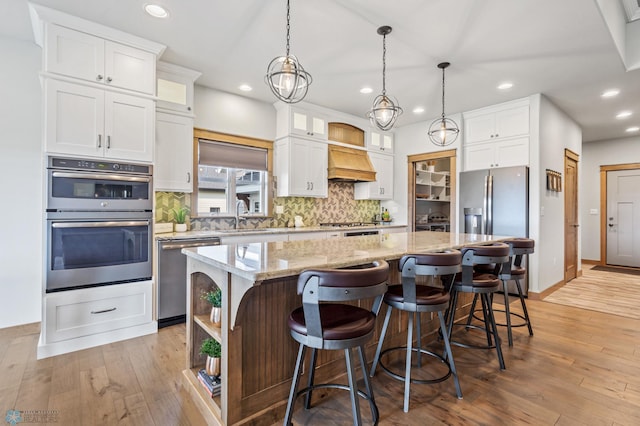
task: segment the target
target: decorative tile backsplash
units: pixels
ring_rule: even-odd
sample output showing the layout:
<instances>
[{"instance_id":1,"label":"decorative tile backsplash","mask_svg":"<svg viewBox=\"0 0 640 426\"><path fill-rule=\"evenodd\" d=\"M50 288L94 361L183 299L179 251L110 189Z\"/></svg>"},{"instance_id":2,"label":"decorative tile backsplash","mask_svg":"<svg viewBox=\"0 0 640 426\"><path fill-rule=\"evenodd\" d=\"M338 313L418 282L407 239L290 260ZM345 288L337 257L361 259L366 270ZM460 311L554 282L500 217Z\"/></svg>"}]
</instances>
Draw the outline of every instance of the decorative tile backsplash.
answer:
<instances>
[{"instance_id":1,"label":"decorative tile backsplash","mask_svg":"<svg viewBox=\"0 0 640 426\"><path fill-rule=\"evenodd\" d=\"M275 214L270 218L253 218L242 220L241 228L286 227L293 224L294 216L301 216L305 226L316 226L321 223L332 222L371 222L380 210L380 202L375 200L354 200L354 184L349 182L328 181L328 198L289 197L274 197L273 206L283 206L283 214ZM155 218L156 222L173 222L173 209L184 206L191 208L191 194L168 192L155 192L156 202ZM228 229L233 228L235 224L235 218L225 217L202 217L190 218L190 230L205 230Z\"/></svg>"}]
</instances>

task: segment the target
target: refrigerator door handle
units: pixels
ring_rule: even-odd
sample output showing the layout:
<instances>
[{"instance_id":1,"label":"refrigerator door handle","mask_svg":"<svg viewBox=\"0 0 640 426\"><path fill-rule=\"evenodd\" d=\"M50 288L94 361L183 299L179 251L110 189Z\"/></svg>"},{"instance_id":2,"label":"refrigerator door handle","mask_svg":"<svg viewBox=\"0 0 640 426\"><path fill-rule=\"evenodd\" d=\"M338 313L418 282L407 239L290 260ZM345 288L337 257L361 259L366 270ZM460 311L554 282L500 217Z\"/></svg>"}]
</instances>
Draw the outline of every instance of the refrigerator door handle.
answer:
<instances>
[{"instance_id":1,"label":"refrigerator door handle","mask_svg":"<svg viewBox=\"0 0 640 426\"><path fill-rule=\"evenodd\" d=\"M490 176L485 174L484 178L483 199L483 211L481 229L481 234L488 234L487 224L489 212L489 206L488 202L489 198L489 180Z\"/></svg>"},{"instance_id":2,"label":"refrigerator door handle","mask_svg":"<svg viewBox=\"0 0 640 426\"><path fill-rule=\"evenodd\" d=\"M486 197L487 208L486 212L487 220L486 226L487 226L485 234L489 235L493 235L493 176L489 175L487 178L487 199Z\"/></svg>"}]
</instances>

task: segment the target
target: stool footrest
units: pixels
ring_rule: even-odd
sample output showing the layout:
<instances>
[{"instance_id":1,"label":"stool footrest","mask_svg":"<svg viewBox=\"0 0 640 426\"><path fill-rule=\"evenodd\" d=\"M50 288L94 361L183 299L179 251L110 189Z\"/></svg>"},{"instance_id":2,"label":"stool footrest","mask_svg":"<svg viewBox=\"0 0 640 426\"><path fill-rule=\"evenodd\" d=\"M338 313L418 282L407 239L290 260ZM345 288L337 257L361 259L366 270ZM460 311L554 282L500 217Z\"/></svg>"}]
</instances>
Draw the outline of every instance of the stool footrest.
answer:
<instances>
[{"instance_id":1,"label":"stool footrest","mask_svg":"<svg viewBox=\"0 0 640 426\"><path fill-rule=\"evenodd\" d=\"M447 369L447 373L440 377L432 379L417 379L411 378L409 382L419 384L431 384L443 382L451 376L452 372L449 364L444 357L440 355L422 348L413 347L411 352L421 352L421 353L438 359ZM390 376L400 381L406 381L405 376L394 373L392 370L385 366L382 360L383 355L389 352L397 351L401 350L406 352L407 348L406 345L401 347L395 347L386 349L380 353L380 358L378 362L383 371Z\"/></svg>"},{"instance_id":2,"label":"stool footrest","mask_svg":"<svg viewBox=\"0 0 640 426\"><path fill-rule=\"evenodd\" d=\"M295 400L302 395L317 389L329 388L334 389L339 389L343 390L350 391L349 385L340 384L336 383L324 383L322 384L315 384L311 386L306 387L296 392L294 399ZM379 419L379 412L376 404L371 398L371 396L359 389L355 391L359 396L369 402L373 415L373 424L377 424ZM306 407L307 410L310 407Z\"/></svg>"},{"instance_id":3,"label":"stool footrest","mask_svg":"<svg viewBox=\"0 0 640 426\"><path fill-rule=\"evenodd\" d=\"M510 310L510 315L514 317L517 317L523 320L524 322L516 324L511 323L511 327L523 327L528 326L527 320L526 319L524 315L517 312L511 312ZM481 310L476 309L473 314L472 317L477 320L482 321L482 318L477 317L475 313L476 312L481 312ZM509 324L500 323L496 321L496 325L499 326L507 327L508 325ZM503 309L493 309L494 312L499 312L504 313L507 312Z\"/></svg>"},{"instance_id":4,"label":"stool footrest","mask_svg":"<svg viewBox=\"0 0 640 426\"><path fill-rule=\"evenodd\" d=\"M495 349L496 347L495 342L490 345L486 344L482 345L477 344L465 343L453 340L453 332L451 337L450 335L450 344L455 346L467 348L472 349ZM453 326L461 327L465 327L467 330L471 329L485 331L485 328L483 327L471 324L463 324L459 323L457 324L453 324Z\"/></svg>"}]
</instances>

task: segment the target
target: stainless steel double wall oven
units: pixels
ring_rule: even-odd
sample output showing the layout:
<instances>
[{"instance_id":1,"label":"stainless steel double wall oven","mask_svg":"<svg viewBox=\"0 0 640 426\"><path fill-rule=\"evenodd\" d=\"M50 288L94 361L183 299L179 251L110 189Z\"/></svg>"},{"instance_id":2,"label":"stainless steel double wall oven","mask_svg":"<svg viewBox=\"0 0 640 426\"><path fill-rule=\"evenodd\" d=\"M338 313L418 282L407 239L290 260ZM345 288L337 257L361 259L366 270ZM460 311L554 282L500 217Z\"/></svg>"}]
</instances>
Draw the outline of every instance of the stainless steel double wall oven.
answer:
<instances>
[{"instance_id":1,"label":"stainless steel double wall oven","mask_svg":"<svg viewBox=\"0 0 640 426\"><path fill-rule=\"evenodd\" d=\"M152 217L153 195L151 165L117 163L105 161L50 157L47 161L46 240L46 292L147 280L152 278Z\"/></svg>"}]
</instances>

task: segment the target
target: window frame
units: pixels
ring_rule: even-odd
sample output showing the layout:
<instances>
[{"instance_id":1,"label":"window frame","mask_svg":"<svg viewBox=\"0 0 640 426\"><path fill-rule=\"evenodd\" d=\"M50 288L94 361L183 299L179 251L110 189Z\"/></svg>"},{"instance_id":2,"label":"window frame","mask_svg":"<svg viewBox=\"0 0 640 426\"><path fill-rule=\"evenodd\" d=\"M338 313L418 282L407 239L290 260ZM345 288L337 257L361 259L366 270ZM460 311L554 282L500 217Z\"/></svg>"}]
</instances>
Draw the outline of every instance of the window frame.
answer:
<instances>
[{"instance_id":1,"label":"window frame","mask_svg":"<svg viewBox=\"0 0 640 426\"><path fill-rule=\"evenodd\" d=\"M193 173L195 186L194 190L191 194L191 211L198 215L198 190L197 186L199 169L198 158L198 149L199 139L204 139L239 145L249 147L267 149L267 159L266 182L263 183L265 192L264 197L265 207L264 216L251 213L251 217L271 217L273 214L273 198L274 194L272 181L274 183L273 174L273 141L229 134L221 133L199 128L194 128L193 147ZM231 213L226 214L222 214L213 216L214 217L228 217L235 216ZM195 216L197 217L213 217L207 214L207 216Z\"/></svg>"}]
</instances>

